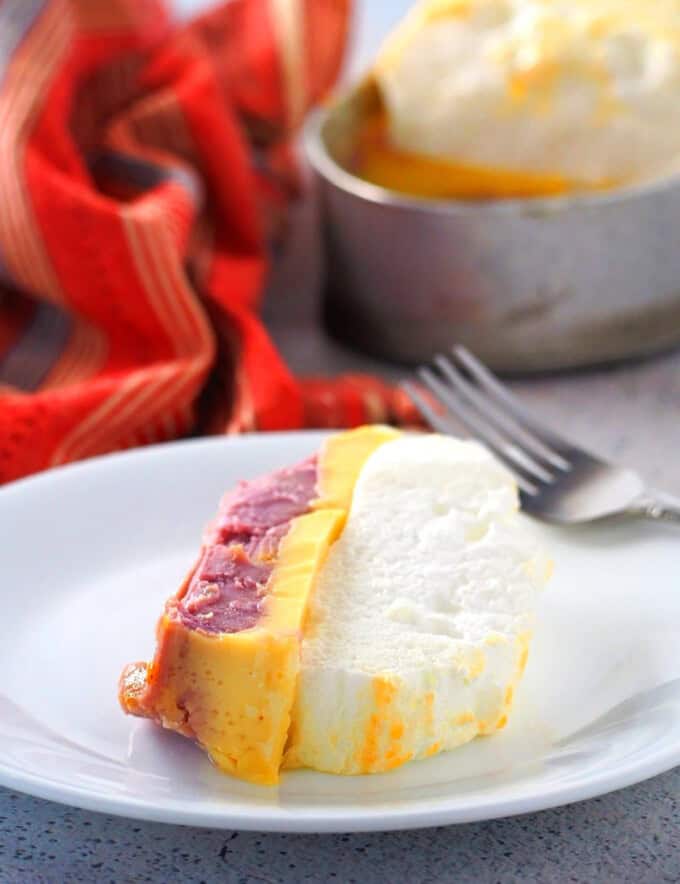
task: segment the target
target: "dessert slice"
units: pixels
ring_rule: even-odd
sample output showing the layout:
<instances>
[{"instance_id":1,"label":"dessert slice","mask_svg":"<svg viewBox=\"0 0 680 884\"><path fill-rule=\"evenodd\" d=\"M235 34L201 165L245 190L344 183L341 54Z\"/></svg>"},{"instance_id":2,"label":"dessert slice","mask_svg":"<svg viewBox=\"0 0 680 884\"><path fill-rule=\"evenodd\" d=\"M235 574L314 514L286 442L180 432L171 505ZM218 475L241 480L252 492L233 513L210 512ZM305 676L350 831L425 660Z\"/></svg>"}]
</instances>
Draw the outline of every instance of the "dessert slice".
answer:
<instances>
[{"instance_id":1,"label":"dessert slice","mask_svg":"<svg viewBox=\"0 0 680 884\"><path fill-rule=\"evenodd\" d=\"M309 607L302 644L302 662L284 766L307 767L335 773L356 774L390 770L411 759L427 757L503 727L526 661L536 596L551 567L518 517L517 488L509 472L478 444L435 435L404 436L377 448L362 468L355 488L349 518L318 576Z\"/></svg>"},{"instance_id":2,"label":"dessert slice","mask_svg":"<svg viewBox=\"0 0 680 884\"><path fill-rule=\"evenodd\" d=\"M252 482L244 482L223 500L216 518L207 531L198 561L178 591L168 602L157 626L157 648L153 663L132 663L122 672L119 697L125 712L157 720L161 725L195 739L208 753L218 767L244 779L262 783L277 782L288 731L299 669L300 641L310 591L329 548L343 528L356 479L366 459L378 447L400 434L388 428L375 426L330 437L317 456Z\"/></svg>"},{"instance_id":3,"label":"dessert slice","mask_svg":"<svg viewBox=\"0 0 680 884\"><path fill-rule=\"evenodd\" d=\"M253 482L244 483L224 499L215 522L209 528L199 561L177 594L169 600L158 627L158 647L152 664L132 664L122 674L120 697L125 711L145 716L197 740L221 769L253 782L276 783L281 767L306 767L341 774L378 773L450 748L504 727L527 657L536 597L550 567L519 518L517 490L511 475L479 444L433 435L406 435L377 426L330 437L316 457Z\"/></svg>"}]
</instances>

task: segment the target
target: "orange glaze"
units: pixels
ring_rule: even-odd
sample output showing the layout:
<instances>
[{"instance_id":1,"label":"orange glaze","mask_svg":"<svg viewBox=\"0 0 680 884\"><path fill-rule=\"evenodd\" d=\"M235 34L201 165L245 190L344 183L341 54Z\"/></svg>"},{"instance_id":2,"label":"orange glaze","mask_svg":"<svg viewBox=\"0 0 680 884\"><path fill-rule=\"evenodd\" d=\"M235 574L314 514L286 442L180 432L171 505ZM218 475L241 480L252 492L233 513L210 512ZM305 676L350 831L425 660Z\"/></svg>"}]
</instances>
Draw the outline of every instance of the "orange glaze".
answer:
<instances>
[{"instance_id":1,"label":"orange glaze","mask_svg":"<svg viewBox=\"0 0 680 884\"><path fill-rule=\"evenodd\" d=\"M351 170L367 181L388 189L410 195L429 198L479 200L552 196L587 190L599 190L613 186L615 182L603 182L597 186L569 180L559 174L535 173L470 165L405 151L390 145L387 116L383 111L374 114L365 121L356 144Z\"/></svg>"},{"instance_id":2,"label":"orange glaze","mask_svg":"<svg viewBox=\"0 0 680 884\"><path fill-rule=\"evenodd\" d=\"M425 756L426 758L436 754L441 750L441 744L438 740L429 746L425 752Z\"/></svg>"},{"instance_id":3,"label":"orange glaze","mask_svg":"<svg viewBox=\"0 0 680 884\"><path fill-rule=\"evenodd\" d=\"M397 686L386 678L376 677L373 681L373 704L376 711L370 715L360 752L360 769L362 773L392 770L404 764L412 758L412 753L404 751L401 742L405 729L394 707L394 701L397 695Z\"/></svg>"},{"instance_id":4,"label":"orange glaze","mask_svg":"<svg viewBox=\"0 0 680 884\"><path fill-rule=\"evenodd\" d=\"M527 644L524 648L521 654L520 660L518 666L520 675L522 674L526 666L528 659L529 649Z\"/></svg>"},{"instance_id":5,"label":"orange glaze","mask_svg":"<svg viewBox=\"0 0 680 884\"><path fill-rule=\"evenodd\" d=\"M425 695L424 699L425 703L425 725L428 731L432 731L434 722L433 709L434 699L434 695L432 691L428 691Z\"/></svg>"}]
</instances>

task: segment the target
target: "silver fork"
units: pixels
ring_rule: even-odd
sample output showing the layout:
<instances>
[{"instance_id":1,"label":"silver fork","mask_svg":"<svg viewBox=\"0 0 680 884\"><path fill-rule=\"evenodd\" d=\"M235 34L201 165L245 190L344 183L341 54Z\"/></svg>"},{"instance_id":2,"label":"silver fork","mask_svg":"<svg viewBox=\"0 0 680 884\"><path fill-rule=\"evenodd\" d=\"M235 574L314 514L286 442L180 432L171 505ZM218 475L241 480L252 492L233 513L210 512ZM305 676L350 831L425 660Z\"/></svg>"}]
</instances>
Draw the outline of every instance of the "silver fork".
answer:
<instances>
[{"instance_id":1,"label":"silver fork","mask_svg":"<svg viewBox=\"0 0 680 884\"><path fill-rule=\"evenodd\" d=\"M418 376L437 402L444 408L443 414L434 409L413 384L405 382L403 386L426 421L438 432L450 434L455 431L450 420L452 412L513 472L519 486L522 508L533 516L547 521L570 524L623 515L646 517L680 524L680 500L647 488L642 478L633 471L607 462L570 442L538 421L512 393L475 357L463 347L455 346L449 355L436 355L432 365L418 369Z\"/></svg>"}]
</instances>

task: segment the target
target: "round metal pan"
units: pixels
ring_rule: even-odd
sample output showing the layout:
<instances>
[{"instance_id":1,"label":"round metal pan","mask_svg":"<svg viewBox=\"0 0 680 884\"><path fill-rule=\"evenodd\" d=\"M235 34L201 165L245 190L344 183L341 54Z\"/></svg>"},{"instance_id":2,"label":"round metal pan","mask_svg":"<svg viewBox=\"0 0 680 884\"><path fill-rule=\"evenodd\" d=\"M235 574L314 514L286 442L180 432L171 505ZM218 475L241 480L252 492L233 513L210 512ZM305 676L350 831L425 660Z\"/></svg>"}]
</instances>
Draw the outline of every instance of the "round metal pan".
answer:
<instances>
[{"instance_id":1,"label":"round metal pan","mask_svg":"<svg viewBox=\"0 0 680 884\"><path fill-rule=\"evenodd\" d=\"M320 182L326 258L325 316L334 334L369 353L410 365L424 360L460 341L498 371L525 372L580 366L650 353L680 342L680 176L605 193L534 199L475 202L410 198L371 184L349 171L358 128L380 100L375 84L369 81L309 121L305 139L307 154Z\"/></svg>"}]
</instances>

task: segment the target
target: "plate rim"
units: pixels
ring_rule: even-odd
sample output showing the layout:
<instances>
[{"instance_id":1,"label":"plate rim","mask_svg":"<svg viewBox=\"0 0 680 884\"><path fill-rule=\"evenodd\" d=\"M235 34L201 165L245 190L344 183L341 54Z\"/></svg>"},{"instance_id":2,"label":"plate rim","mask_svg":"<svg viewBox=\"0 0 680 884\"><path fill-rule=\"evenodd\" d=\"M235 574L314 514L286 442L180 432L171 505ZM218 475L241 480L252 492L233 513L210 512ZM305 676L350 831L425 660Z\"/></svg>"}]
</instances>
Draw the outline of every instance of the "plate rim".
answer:
<instances>
[{"instance_id":1,"label":"plate rim","mask_svg":"<svg viewBox=\"0 0 680 884\"><path fill-rule=\"evenodd\" d=\"M501 801L486 799L473 809L457 806L449 799L427 799L427 803L435 807L388 810L383 808L367 810L357 809L337 811L311 808L307 811L251 810L190 809L180 807L181 801L173 800L161 805L134 798L119 798L68 785L53 784L32 774L25 773L13 775L10 769L0 760L0 786L68 806L124 818L169 824L229 830L306 834L336 834L406 830L488 821L544 811L603 796L647 780L672 769L680 763L680 745L675 745L650 757L644 762L618 769L617 777L603 772L583 783L553 788L533 797L509 798Z\"/></svg>"},{"instance_id":2,"label":"plate rim","mask_svg":"<svg viewBox=\"0 0 680 884\"><path fill-rule=\"evenodd\" d=\"M661 774L680 764L680 730L674 742L666 744L647 756L589 776L586 780L551 786L532 796L514 796L494 800L493 793L466 807L457 796L400 801L400 806L392 810L384 806L368 808L355 807L338 809L314 806L290 809L239 806L233 798L225 809L217 799L188 808L177 798L155 803L141 797L107 794L100 790L55 781L21 769L0 757L0 786L36 797L87 810L133 819L170 824L249 831L284 832L313 834L404 830L484 821L546 810L611 793ZM173 456L179 449L235 447L266 444L275 446L303 438L313 444L328 436L333 431L301 430L184 439L106 454L75 463L53 468L38 474L17 480L0 488L0 511L10 498L20 497L53 482L74 481L91 472L160 456Z\"/></svg>"}]
</instances>

